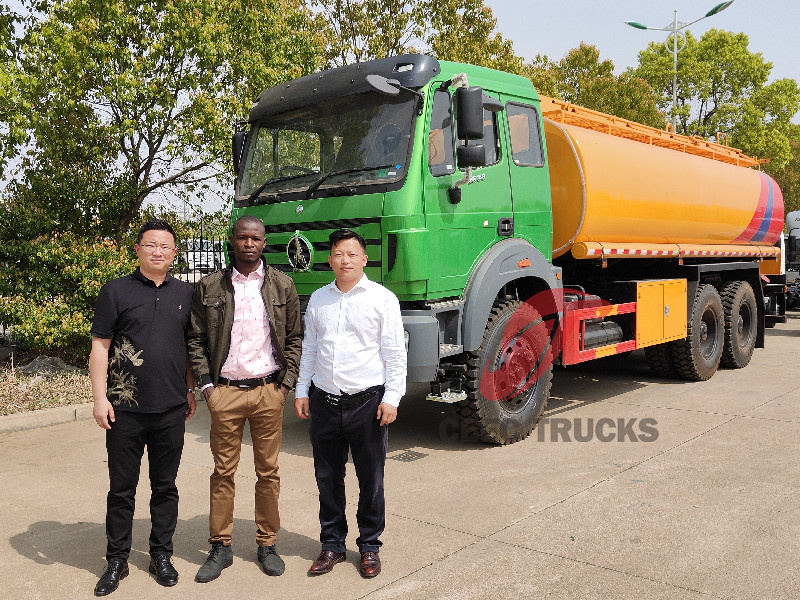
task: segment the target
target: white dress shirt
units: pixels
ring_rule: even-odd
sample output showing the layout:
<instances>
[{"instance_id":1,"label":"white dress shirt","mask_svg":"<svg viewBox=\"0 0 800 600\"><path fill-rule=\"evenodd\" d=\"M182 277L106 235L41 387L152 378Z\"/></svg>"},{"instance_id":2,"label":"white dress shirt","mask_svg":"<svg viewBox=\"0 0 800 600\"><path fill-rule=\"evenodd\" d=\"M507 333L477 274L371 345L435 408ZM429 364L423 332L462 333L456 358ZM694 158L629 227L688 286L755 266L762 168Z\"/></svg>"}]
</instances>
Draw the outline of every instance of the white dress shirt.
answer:
<instances>
[{"instance_id":1,"label":"white dress shirt","mask_svg":"<svg viewBox=\"0 0 800 600\"><path fill-rule=\"evenodd\" d=\"M371 281L364 275L352 289L345 293L341 292L334 282L314 292L309 301L305 315L305 329L296 392L297 398L308 397L311 381L318 388L330 394L355 393L376 385L385 385L385 393L382 401L396 407L405 393L407 362L401 313L398 300L394 294L381 285Z\"/></svg>"}]
</instances>

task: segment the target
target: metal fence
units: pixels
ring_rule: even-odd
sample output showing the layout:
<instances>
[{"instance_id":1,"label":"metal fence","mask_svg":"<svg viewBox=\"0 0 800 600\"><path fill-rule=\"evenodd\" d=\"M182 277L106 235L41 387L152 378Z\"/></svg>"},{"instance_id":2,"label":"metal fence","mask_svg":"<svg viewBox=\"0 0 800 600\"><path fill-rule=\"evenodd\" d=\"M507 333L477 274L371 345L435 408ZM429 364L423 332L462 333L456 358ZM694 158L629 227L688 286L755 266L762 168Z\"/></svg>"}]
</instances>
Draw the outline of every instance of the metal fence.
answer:
<instances>
[{"instance_id":1,"label":"metal fence","mask_svg":"<svg viewBox=\"0 0 800 600\"><path fill-rule=\"evenodd\" d=\"M214 236L204 236L198 237L182 240L179 245L179 251L172 268L172 275L190 283L196 283L199 279L208 274L222 269L227 266L225 250L227 242L227 238Z\"/></svg>"}]
</instances>

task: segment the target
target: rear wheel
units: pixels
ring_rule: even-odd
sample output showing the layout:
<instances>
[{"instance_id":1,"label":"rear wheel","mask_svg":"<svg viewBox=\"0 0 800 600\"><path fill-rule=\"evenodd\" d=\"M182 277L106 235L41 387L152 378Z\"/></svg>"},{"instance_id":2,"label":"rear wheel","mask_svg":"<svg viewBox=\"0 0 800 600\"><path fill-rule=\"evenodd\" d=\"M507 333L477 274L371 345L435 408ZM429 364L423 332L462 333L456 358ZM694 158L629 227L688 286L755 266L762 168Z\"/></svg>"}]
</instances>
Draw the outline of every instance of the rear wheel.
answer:
<instances>
[{"instance_id":1,"label":"rear wheel","mask_svg":"<svg viewBox=\"0 0 800 600\"><path fill-rule=\"evenodd\" d=\"M722 290L721 297L724 311L725 327L724 349L721 361L722 366L732 368L742 368L750 362L755 346L757 331L757 307L755 295L749 283L742 281L728 283Z\"/></svg>"},{"instance_id":2,"label":"rear wheel","mask_svg":"<svg viewBox=\"0 0 800 600\"><path fill-rule=\"evenodd\" d=\"M548 328L537 311L529 305L514 300L495 304L486 327L481 345L477 352L466 353L467 377L465 388L467 399L459 403L458 412L464 422L464 431L482 441L497 444L509 444L526 438L537 424L548 401L552 378L552 350Z\"/></svg>"},{"instance_id":3,"label":"rear wheel","mask_svg":"<svg viewBox=\"0 0 800 600\"><path fill-rule=\"evenodd\" d=\"M722 302L716 288L707 284L698 286L687 325L687 338L672 343L672 358L678 375L686 380L701 381L709 379L717 371L723 351L725 323Z\"/></svg>"}]
</instances>

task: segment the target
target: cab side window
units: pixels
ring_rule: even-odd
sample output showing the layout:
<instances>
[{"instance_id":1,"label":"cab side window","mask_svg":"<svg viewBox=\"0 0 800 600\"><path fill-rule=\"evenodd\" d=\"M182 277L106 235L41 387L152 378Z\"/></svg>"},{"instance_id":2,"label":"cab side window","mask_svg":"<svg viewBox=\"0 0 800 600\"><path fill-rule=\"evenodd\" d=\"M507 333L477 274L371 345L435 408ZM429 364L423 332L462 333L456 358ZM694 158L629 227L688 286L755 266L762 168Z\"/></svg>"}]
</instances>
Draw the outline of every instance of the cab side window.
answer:
<instances>
[{"instance_id":1,"label":"cab side window","mask_svg":"<svg viewBox=\"0 0 800 600\"><path fill-rule=\"evenodd\" d=\"M437 90L434 95L429 136L428 151L428 162L431 175L438 176L453 173L455 169L454 164L453 135L451 101L449 92L442 90Z\"/></svg>"},{"instance_id":2,"label":"cab side window","mask_svg":"<svg viewBox=\"0 0 800 600\"><path fill-rule=\"evenodd\" d=\"M492 165L498 163L500 159L500 155L499 138L497 124L497 114L484 109L483 117L484 119L484 134L482 139L476 143L483 143L486 149L487 165Z\"/></svg>"},{"instance_id":3,"label":"cab side window","mask_svg":"<svg viewBox=\"0 0 800 600\"><path fill-rule=\"evenodd\" d=\"M543 166L543 156L538 113L535 107L519 104L509 103L506 110L507 114L513 162L519 166L532 166L539 167Z\"/></svg>"},{"instance_id":4,"label":"cab side window","mask_svg":"<svg viewBox=\"0 0 800 600\"><path fill-rule=\"evenodd\" d=\"M471 140L468 145L474 145L483 144L485 149L486 157L486 166L497 164L500 159L500 152L498 131L497 124L497 114L485 109L483 111L483 137L479 139ZM458 142L463 145L464 143L460 141Z\"/></svg>"}]
</instances>

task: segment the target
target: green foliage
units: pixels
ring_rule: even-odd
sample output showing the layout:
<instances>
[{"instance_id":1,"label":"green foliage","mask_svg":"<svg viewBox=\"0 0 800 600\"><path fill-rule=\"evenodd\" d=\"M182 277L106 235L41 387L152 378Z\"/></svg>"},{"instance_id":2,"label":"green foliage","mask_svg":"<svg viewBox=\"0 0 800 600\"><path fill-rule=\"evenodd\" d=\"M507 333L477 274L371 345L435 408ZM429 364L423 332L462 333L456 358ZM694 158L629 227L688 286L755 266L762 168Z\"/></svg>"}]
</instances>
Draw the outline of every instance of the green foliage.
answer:
<instances>
[{"instance_id":1,"label":"green foliage","mask_svg":"<svg viewBox=\"0 0 800 600\"><path fill-rule=\"evenodd\" d=\"M14 147L24 141L25 137L23 126L23 115L18 113L16 109L20 105L19 90L13 83L19 74L18 67L15 63L16 47L14 36L14 25L19 22L19 17L4 6L0 6L0 138L9 140L9 144L0 143L0 176L1 178L8 160L14 156Z\"/></svg>"},{"instance_id":2,"label":"green foliage","mask_svg":"<svg viewBox=\"0 0 800 600\"><path fill-rule=\"evenodd\" d=\"M783 195L786 213L795 210L800 210L800 124L790 123L786 129L786 134L790 141L791 157L787 163L779 167L774 163L765 164L765 170L778 182Z\"/></svg>"},{"instance_id":3,"label":"green foliage","mask_svg":"<svg viewBox=\"0 0 800 600\"><path fill-rule=\"evenodd\" d=\"M173 195L203 206L203 198L230 186L230 137L236 120L247 115L254 99L266 87L315 70L321 62L318 26L301 0L22 0L28 16L21 22L5 8L0 8L0 167L5 188L0 191L0 248L0 322L12 326L14 338L34 349L82 354L88 349L90 323L97 291L107 280L130 272L133 266L131 225L138 221L144 201L154 193ZM199 225L173 219L181 239L195 237ZM213 226L215 230L227 231L221 212ZM15 21L20 24L20 38L13 35Z\"/></svg>"},{"instance_id":4,"label":"green foliage","mask_svg":"<svg viewBox=\"0 0 800 600\"><path fill-rule=\"evenodd\" d=\"M19 123L23 115L25 140L9 135L0 136L0 150L23 150L17 185L10 192L25 197L27 203L45 204L59 231L72 228L106 235L125 230L137 214L147 196L160 189L179 194L205 194L212 179L225 188L230 186L230 136L235 119L245 116L257 94L268 86L313 70L319 65L318 44L312 18L299 0L111 0L99 3L88 0L64 0L48 3L27 0L27 8L45 3L43 17L27 19L10 81L20 92L9 112Z\"/></svg>"},{"instance_id":5,"label":"green foliage","mask_svg":"<svg viewBox=\"0 0 800 600\"><path fill-rule=\"evenodd\" d=\"M535 88L538 93L546 96L555 97L559 97L559 82L558 63L553 62L547 55L537 54L530 62L523 64L521 74L531 80Z\"/></svg>"},{"instance_id":6,"label":"green foliage","mask_svg":"<svg viewBox=\"0 0 800 600\"><path fill-rule=\"evenodd\" d=\"M553 96L582 106L655 127L664 126L664 116L657 107L658 98L648 83L629 73L615 77L613 61L600 59L599 50L594 46L582 43L576 48L572 49L558 62L551 61L547 56L539 55L530 63L524 66L523 71L533 82L539 92L545 95Z\"/></svg>"},{"instance_id":7,"label":"green foliage","mask_svg":"<svg viewBox=\"0 0 800 600\"><path fill-rule=\"evenodd\" d=\"M333 0L319 0L311 4L321 17L320 23L324 30L324 38L328 41L325 53L325 64L330 67L362 62L376 58L401 54L407 51L412 41L422 34L422 24L419 19L420 14L413 3L403 2L384 2L380 0L357 0L353 1Z\"/></svg>"},{"instance_id":8,"label":"green foliage","mask_svg":"<svg viewBox=\"0 0 800 600\"><path fill-rule=\"evenodd\" d=\"M422 3L424 13L431 25L424 35L424 39L432 54L442 60L458 61L487 67L514 73L521 73L523 60L514 53L512 42L503 38L502 34L495 32L496 21L490 8L484 4L482 0L433 0Z\"/></svg>"},{"instance_id":9,"label":"green foliage","mask_svg":"<svg viewBox=\"0 0 800 600\"><path fill-rule=\"evenodd\" d=\"M324 37L327 41L325 56L327 66L338 66L411 52L424 52L443 60L459 61L519 73L523 60L514 54L511 42L495 31L496 21L490 8L480 0L424 0L419 2L367 0L317 0L311 4L323 20Z\"/></svg>"},{"instance_id":10,"label":"green foliage","mask_svg":"<svg viewBox=\"0 0 800 600\"><path fill-rule=\"evenodd\" d=\"M795 80L783 79L767 84L772 65L759 53L753 53L748 48L749 38L743 33L734 33L713 29L706 32L699 40L687 31L685 47L678 53L677 88L677 102L678 132L711 139L718 131L730 135L731 144L751 154L771 159L778 169L791 160L792 152L787 133L791 118L800 108L800 90ZM639 54L639 66L629 72L647 81L659 94L659 108L671 110L673 59L663 44L654 42Z\"/></svg>"},{"instance_id":11,"label":"green foliage","mask_svg":"<svg viewBox=\"0 0 800 600\"><path fill-rule=\"evenodd\" d=\"M121 246L115 241L84 237L68 232L63 234L39 237L31 240L7 240L0 248L0 268L5 273L0 283L0 322L12 326L14 339L33 350L52 350L60 354L77 358L87 356L90 344L89 334L95 301L103 282L130 273L135 266L135 257L129 245Z\"/></svg>"}]
</instances>

